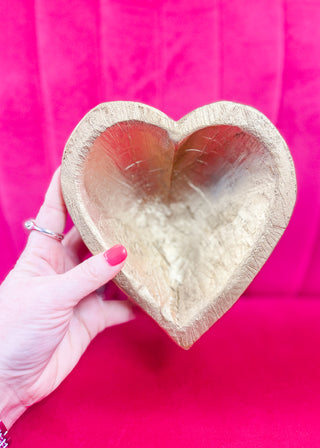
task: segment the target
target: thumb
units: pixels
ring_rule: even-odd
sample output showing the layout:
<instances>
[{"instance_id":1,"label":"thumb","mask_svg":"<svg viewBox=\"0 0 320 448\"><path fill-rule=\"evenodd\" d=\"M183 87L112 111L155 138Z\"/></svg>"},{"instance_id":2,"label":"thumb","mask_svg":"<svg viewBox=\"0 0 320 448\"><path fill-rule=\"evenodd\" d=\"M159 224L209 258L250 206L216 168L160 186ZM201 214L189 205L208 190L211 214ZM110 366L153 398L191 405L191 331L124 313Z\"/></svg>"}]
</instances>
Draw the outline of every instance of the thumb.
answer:
<instances>
[{"instance_id":1,"label":"thumb","mask_svg":"<svg viewBox=\"0 0 320 448\"><path fill-rule=\"evenodd\" d=\"M112 279L121 269L127 256L127 252L124 246L120 245L116 245L103 253L98 254L87 259L72 269L64 273L59 275L60 289L61 293L59 295L65 304L73 307L86 296L93 292Z\"/></svg>"}]
</instances>

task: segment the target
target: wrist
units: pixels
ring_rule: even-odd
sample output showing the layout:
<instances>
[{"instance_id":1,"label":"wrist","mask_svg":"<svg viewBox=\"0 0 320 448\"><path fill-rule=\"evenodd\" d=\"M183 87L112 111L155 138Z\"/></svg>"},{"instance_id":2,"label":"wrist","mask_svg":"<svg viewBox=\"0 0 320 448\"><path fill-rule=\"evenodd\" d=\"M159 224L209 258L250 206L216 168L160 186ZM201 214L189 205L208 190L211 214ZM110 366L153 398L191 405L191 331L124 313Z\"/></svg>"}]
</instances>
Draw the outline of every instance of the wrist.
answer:
<instances>
[{"instance_id":1,"label":"wrist","mask_svg":"<svg viewBox=\"0 0 320 448\"><path fill-rule=\"evenodd\" d=\"M8 431L3 422L0 419L0 447L7 448L11 443L11 437L9 436Z\"/></svg>"},{"instance_id":2,"label":"wrist","mask_svg":"<svg viewBox=\"0 0 320 448\"><path fill-rule=\"evenodd\" d=\"M0 384L0 419L4 424L8 430L9 430L16 421L24 412L26 408L17 398L11 391L5 390Z\"/></svg>"}]
</instances>

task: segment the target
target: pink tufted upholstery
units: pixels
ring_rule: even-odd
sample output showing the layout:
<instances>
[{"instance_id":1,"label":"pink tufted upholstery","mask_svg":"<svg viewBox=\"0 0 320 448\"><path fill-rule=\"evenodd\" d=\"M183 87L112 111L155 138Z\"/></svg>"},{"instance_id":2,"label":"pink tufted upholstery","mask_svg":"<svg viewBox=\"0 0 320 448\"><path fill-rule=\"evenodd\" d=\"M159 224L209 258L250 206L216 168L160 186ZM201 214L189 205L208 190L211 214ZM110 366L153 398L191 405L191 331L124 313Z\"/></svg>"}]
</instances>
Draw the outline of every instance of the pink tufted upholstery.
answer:
<instances>
[{"instance_id":1,"label":"pink tufted upholstery","mask_svg":"<svg viewBox=\"0 0 320 448\"><path fill-rule=\"evenodd\" d=\"M240 301L188 353L178 349L151 320L143 315L134 322L106 331L96 339L74 371L55 393L31 409L17 422L12 431L17 446L174 447L314 447L320 444L319 416L320 412L320 300L320 231L320 150L320 6L318 0L230 0L226 1L210 0L129 0L89 1L1 0L0 5L1 20L0 47L0 128L0 204L1 280L13 265L27 240L20 223L37 213L52 173L60 162L65 141L81 117L99 102L121 99L141 101L156 107L176 119L198 106L223 99L249 104L261 110L279 129L290 147L296 167L298 182L298 200L289 227L268 261Z\"/></svg>"}]
</instances>

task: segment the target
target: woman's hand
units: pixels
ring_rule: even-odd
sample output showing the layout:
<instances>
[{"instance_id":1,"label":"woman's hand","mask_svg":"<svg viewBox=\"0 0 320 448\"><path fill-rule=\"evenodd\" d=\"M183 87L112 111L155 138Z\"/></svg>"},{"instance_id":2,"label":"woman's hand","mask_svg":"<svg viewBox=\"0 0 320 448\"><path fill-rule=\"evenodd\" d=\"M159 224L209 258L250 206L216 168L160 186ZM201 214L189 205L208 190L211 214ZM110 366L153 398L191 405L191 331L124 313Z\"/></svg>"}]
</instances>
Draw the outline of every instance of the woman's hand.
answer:
<instances>
[{"instance_id":1,"label":"woman's hand","mask_svg":"<svg viewBox=\"0 0 320 448\"><path fill-rule=\"evenodd\" d=\"M110 251L93 256L79 264L79 254L84 245L77 230L73 227L61 242L35 231L30 233L25 250L0 287L0 417L9 428L25 409L46 396L56 388L74 367L92 339L107 327L131 320L135 317L131 305L128 300L121 301L105 300L97 289L113 278L123 267L126 254L124 246L116 246ZM64 230L66 219L66 210L60 187L60 167L54 174L42 206L36 219L38 225L61 234Z\"/></svg>"}]
</instances>

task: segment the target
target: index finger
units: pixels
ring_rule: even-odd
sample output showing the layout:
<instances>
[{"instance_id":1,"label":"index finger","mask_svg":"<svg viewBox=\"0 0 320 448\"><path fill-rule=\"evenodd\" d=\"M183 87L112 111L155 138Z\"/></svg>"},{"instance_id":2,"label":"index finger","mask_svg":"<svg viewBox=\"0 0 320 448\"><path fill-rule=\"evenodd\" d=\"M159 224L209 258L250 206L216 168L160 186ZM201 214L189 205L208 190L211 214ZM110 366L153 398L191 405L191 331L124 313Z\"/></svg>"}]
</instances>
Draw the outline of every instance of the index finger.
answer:
<instances>
[{"instance_id":1,"label":"index finger","mask_svg":"<svg viewBox=\"0 0 320 448\"><path fill-rule=\"evenodd\" d=\"M57 233L63 233L65 227L67 210L64 201L61 188L61 167L59 166L56 170L53 175L46 193L44 201L35 219L37 225ZM43 241L43 239L57 241L36 231L32 231L29 237L30 241Z\"/></svg>"}]
</instances>

